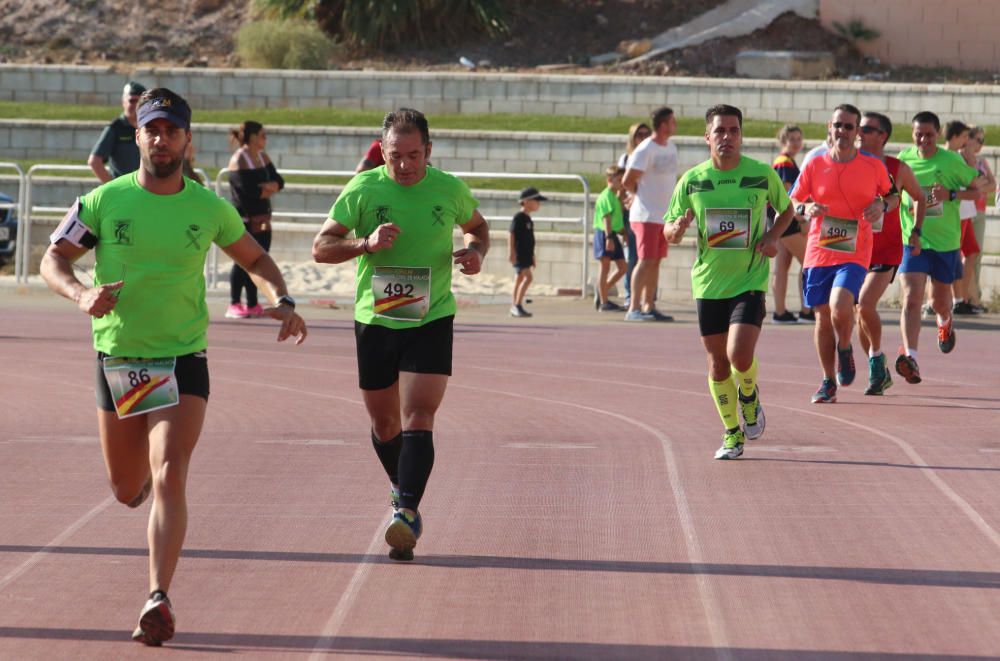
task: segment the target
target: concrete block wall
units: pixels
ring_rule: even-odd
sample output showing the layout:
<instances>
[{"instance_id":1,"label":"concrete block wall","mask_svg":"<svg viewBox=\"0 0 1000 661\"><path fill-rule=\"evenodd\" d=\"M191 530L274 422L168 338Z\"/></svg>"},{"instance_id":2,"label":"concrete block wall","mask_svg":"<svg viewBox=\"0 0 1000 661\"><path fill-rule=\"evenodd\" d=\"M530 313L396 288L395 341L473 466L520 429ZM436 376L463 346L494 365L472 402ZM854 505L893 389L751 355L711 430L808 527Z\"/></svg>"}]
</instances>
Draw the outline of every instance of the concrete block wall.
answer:
<instances>
[{"instance_id":1,"label":"concrete block wall","mask_svg":"<svg viewBox=\"0 0 1000 661\"><path fill-rule=\"evenodd\" d=\"M770 81L766 80L582 75L488 73L333 71L296 71L166 68L138 68L126 74L108 67L92 66L0 64L0 100L118 105L124 81L135 78L148 86L167 86L189 99L197 117L198 109L244 109L286 107L335 107L384 111L404 105L418 108L432 116L437 113L532 113L596 117L646 117L653 107L670 104L680 116L699 117L709 105L724 102L741 107L749 118L801 122L826 122L834 106L845 102L886 113L896 122L905 123L917 110L935 110L946 121L957 117L971 123L1000 125L1000 85L911 84L843 81Z\"/></svg>"}]
</instances>

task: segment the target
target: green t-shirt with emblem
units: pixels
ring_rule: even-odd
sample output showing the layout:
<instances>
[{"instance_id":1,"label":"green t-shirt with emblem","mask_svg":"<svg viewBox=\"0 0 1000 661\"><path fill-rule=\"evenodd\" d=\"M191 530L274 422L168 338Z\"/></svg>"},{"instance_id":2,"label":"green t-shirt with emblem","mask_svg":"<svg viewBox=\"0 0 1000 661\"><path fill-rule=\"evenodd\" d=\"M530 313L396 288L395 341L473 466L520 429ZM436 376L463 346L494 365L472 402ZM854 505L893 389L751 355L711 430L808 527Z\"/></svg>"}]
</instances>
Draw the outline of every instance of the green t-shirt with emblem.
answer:
<instances>
[{"instance_id":1,"label":"green t-shirt with emblem","mask_svg":"<svg viewBox=\"0 0 1000 661\"><path fill-rule=\"evenodd\" d=\"M967 187L979 174L977 170L966 163L960 154L939 147L931 158L922 158L915 146L911 146L899 153L899 160L909 165L925 194L929 194L934 184L939 183L948 189L959 190ZM927 208L921 232L921 248L942 252L958 250L961 242L961 221L959 211L960 201L944 201ZM904 244L908 242L915 222L912 210L912 198L904 191L900 211L901 224Z\"/></svg>"},{"instance_id":2,"label":"green t-shirt with emblem","mask_svg":"<svg viewBox=\"0 0 1000 661\"><path fill-rule=\"evenodd\" d=\"M612 232L622 232L624 228L623 208L620 200L617 195L611 187L607 187L599 196L595 202L594 213L594 221L593 225L594 229L606 231L605 216L611 215L611 228Z\"/></svg>"},{"instance_id":3,"label":"green t-shirt with emblem","mask_svg":"<svg viewBox=\"0 0 1000 661\"><path fill-rule=\"evenodd\" d=\"M710 159L687 171L676 185L665 220L671 221L684 215L687 209L693 210L697 225L697 256L692 269L692 288L695 299L727 299L749 291L767 291L770 264L766 257L756 252L755 246L766 230L766 210L768 202L780 215L791 203L778 174L767 164L743 156L736 168L723 171L715 168Z\"/></svg>"},{"instance_id":4,"label":"green t-shirt with emblem","mask_svg":"<svg viewBox=\"0 0 1000 661\"><path fill-rule=\"evenodd\" d=\"M183 191L172 195L157 195L142 188L134 171L101 186L81 198L80 219L98 239L95 248L95 285L124 280L116 306L109 314L92 320L95 350L111 355L134 358L156 358L178 356L204 350L209 319L204 274L206 255L212 242L224 248L239 239L245 231L241 218L230 204L196 182L185 178Z\"/></svg>"},{"instance_id":5,"label":"green t-shirt with emblem","mask_svg":"<svg viewBox=\"0 0 1000 661\"><path fill-rule=\"evenodd\" d=\"M425 178L415 184L405 187L391 179L384 165L354 176L338 197L330 211L330 218L353 231L357 237L367 236L381 224L391 222L401 229L392 248L359 256L356 277L355 319L360 322L394 328L412 328L456 313L457 306L451 288L455 226L469 222L478 204L466 184L456 177L428 165Z\"/></svg>"}]
</instances>

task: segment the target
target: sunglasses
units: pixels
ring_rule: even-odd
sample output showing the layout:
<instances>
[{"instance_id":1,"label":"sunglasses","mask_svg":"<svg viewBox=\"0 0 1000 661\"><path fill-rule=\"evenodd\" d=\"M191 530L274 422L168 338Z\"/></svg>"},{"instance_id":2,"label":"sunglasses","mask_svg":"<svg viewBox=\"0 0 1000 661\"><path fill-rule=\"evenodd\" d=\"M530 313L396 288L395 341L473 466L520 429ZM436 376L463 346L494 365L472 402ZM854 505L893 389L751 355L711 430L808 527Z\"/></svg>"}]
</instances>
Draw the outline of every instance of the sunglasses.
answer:
<instances>
[{"instance_id":1,"label":"sunglasses","mask_svg":"<svg viewBox=\"0 0 1000 661\"><path fill-rule=\"evenodd\" d=\"M855 129L855 124L852 123L834 122L832 124L833 128L838 129L842 129L847 131L851 131Z\"/></svg>"},{"instance_id":2,"label":"sunglasses","mask_svg":"<svg viewBox=\"0 0 1000 661\"><path fill-rule=\"evenodd\" d=\"M884 131L877 127L868 125L859 126L859 130L863 133L867 134L872 133L884 133Z\"/></svg>"}]
</instances>

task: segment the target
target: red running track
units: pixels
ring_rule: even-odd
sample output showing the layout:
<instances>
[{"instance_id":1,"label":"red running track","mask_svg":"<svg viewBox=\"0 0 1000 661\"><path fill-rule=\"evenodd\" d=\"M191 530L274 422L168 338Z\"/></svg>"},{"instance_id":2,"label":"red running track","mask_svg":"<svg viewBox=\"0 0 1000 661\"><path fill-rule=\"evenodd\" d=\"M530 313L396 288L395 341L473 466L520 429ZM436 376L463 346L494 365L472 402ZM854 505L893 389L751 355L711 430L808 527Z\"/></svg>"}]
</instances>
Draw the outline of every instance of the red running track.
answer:
<instances>
[{"instance_id":1,"label":"red running track","mask_svg":"<svg viewBox=\"0 0 1000 661\"><path fill-rule=\"evenodd\" d=\"M722 428L707 391L705 361L691 311L680 311L677 324L629 324L597 316L582 301L538 301L535 319L511 320L502 306L461 310L456 330L455 374L436 424L437 463L422 508L426 527L413 564L388 561L381 531L389 513L385 478L371 448L356 382L352 327L347 311L305 310L314 327L305 346L276 346L270 323L215 321L210 329L211 404L189 479L190 530L171 595L178 617L178 635L159 651L129 641L146 588L145 505L132 511L110 498L97 439L92 390L93 358L86 319L63 300L0 291L0 403L0 659L222 658L240 658L703 659L994 658L1000 651L1000 508L996 508L1000 463L996 317L959 325L957 350L947 357L936 352L932 328L923 329L922 385L897 382L884 398L863 397L861 383L842 390L835 406L809 404L820 377L808 328L765 326L759 350L767 432L738 462L712 461ZM899 337L887 313L887 336Z\"/></svg>"}]
</instances>

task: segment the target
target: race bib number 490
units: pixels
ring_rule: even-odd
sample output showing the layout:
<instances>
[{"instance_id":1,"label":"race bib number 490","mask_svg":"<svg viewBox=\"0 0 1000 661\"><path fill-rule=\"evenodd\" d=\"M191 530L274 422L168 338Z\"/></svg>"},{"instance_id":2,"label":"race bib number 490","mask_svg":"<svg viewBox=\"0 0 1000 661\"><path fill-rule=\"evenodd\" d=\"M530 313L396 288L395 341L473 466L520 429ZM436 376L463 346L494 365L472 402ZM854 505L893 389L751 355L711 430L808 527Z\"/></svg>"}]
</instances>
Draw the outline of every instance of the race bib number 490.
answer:
<instances>
[{"instance_id":1,"label":"race bib number 490","mask_svg":"<svg viewBox=\"0 0 1000 661\"><path fill-rule=\"evenodd\" d=\"M428 313L431 284L431 267L382 267L374 267L372 279L372 289L374 300L374 315L384 318L407 321L416 321L421 319Z\"/></svg>"},{"instance_id":2,"label":"race bib number 490","mask_svg":"<svg viewBox=\"0 0 1000 661\"><path fill-rule=\"evenodd\" d=\"M821 225L821 233L819 243L820 247L832 251L848 253L855 253L857 245L858 221L850 219L845 219L828 216L824 216Z\"/></svg>"},{"instance_id":3,"label":"race bib number 490","mask_svg":"<svg viewBox=\"0 0 1000 661\"><path fill-rule=\"evenodd\" d=\"M179 404L179 394L175 374L176 358L152 359L143 360L117 357L105 357L103 363L103 369L118 416L122 419Z\"/></svg>"},{"instance_id":4,"label":"race bib number 490","mask_svg":"<svg viewBox=\"0 0 1000 661\"><path fill-rule=\"evenodd\" d=\"M745 249L749 247L751 210L747 208L736 208L732 209L705 209L705 223L708 248L716 249Z\"/></svg>"}]
</instances>

